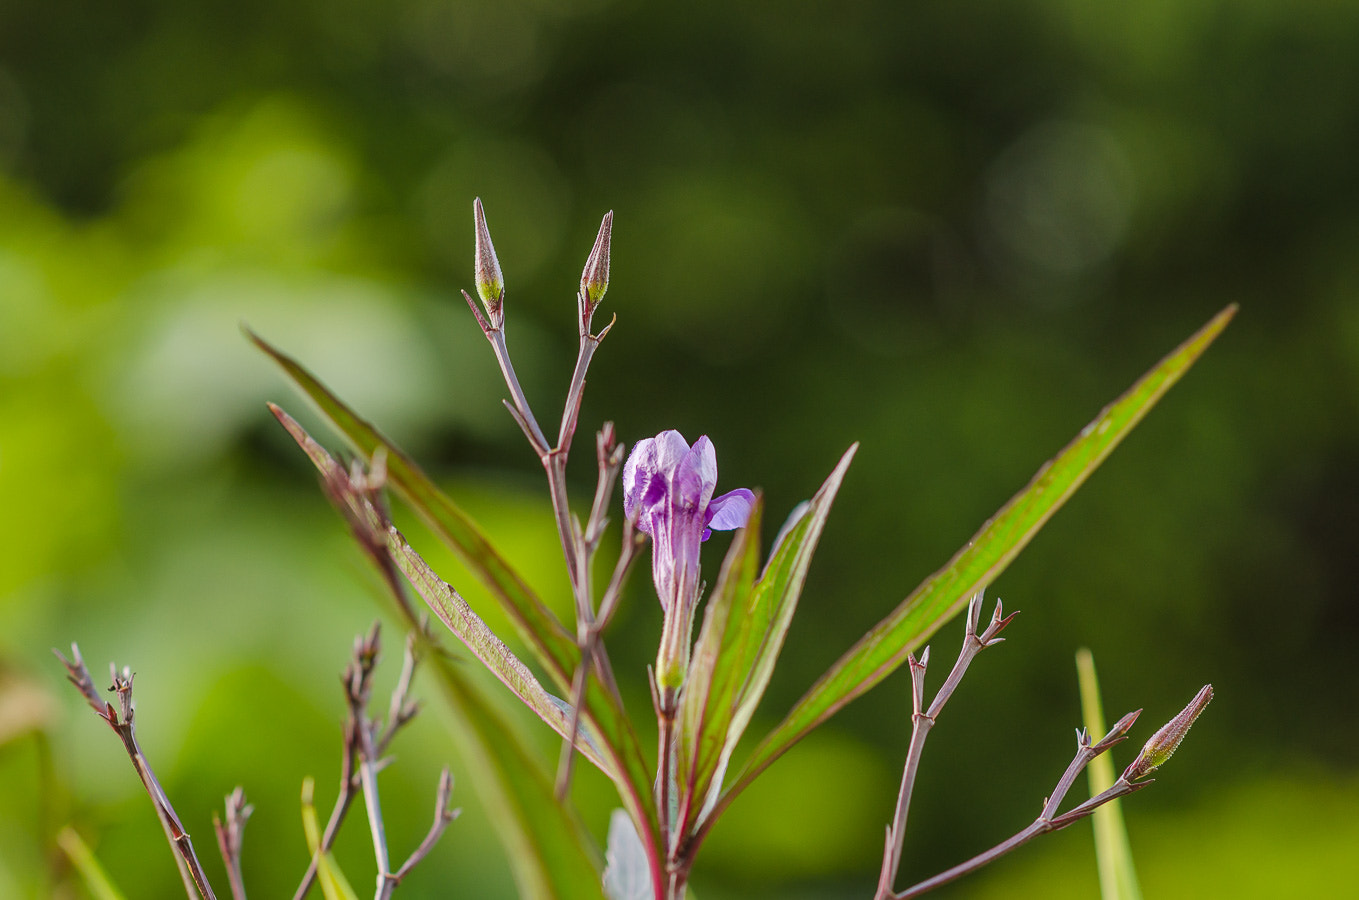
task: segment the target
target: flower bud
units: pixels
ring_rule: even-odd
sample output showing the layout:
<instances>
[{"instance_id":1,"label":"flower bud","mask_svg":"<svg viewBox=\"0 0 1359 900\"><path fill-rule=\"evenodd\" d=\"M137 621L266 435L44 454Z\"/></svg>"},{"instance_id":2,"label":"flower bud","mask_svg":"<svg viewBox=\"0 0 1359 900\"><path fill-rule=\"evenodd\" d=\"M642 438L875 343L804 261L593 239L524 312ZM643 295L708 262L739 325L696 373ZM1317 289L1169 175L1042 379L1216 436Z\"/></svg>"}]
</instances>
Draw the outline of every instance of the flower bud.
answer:
<instances>
[{"instance_id":1,"label":"flower bud","mask_svg":"<svg viewBox=\"0 0 1359 900\"><path fill-rule=\"evenodd\" d=\"M502 320L502 310L504 283L501 270L488 229L481 200L477 197L474 202L475 252L475 282L477 291L490 318L492 327L498 327Z\"/></svg>"},{"instance_id":2,"label":"flower bud","mask_svg":"<svg viewBox=\"0 0 1359 900\"><path fill-rule=\"evenodd\" d=\"M581 295L591 310L603 299L608 286L610 258L611 233L613 212L609 211L603 218L597 237L583 270L580 285Z\"/></svg>"},{"instance_id":3,"label":"flower bud","mask_svg":"<svg viewBox=\"0 0 1359 900\"><path fill-rule=\"evenodd\" d=\"M1212 685L1205 685L1185 708L1151 737L1144 746L1138 757L1123 773L1123 781L1135 781L1145 777L1169 760L1188 732L1193 723L1206 707L1213 697Z\"/></svg>"}]
</instances>

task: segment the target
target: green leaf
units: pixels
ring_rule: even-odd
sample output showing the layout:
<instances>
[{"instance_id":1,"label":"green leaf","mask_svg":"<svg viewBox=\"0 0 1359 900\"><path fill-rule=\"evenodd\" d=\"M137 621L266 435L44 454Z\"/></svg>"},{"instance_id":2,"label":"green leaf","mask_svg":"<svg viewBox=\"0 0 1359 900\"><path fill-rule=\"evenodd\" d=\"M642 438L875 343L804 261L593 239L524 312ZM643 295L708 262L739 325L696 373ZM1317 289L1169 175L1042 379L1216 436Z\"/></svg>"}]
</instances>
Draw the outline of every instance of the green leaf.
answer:
<instances>
[{"instance_id":1,"label":"green leaf","mask_svg":"<svg viewBox=\"0 0 1359 900\"><path fill-rule=\"evenodd\" d=\"M102 867L89 847L72 827L68 825L61 828L56 837L57 842L81 876L91 896L97 900L124 900L124 896L114 884Z\"/></svg>"},{"instance_id":2,"label":"green leaf","mask_svg":"<svg viewBox=\"0 0 1359 900\"><path fill-rule=\"evenodd\" d=\"M542 765L523 744L511 724L480 687L468 679L445 650L423 628L411 603L397 603L406 625L419 639L422 659L430 660L455 722L452 735L509 858L521 896L539 898L587 898L599 900L603 892L589 835L567 807L557 803ZM439 585L444 591L431 606L488 669L562 734L566 732L566 704L548 695L529 671L471 611L453 589L438 579L392 526L384 528L396 565L423 591ZM289 416L274 407L276 415L330 483L343 474L340 465ZM592 720L583 722L582 752L610 773L614 760L599 753L599 742L588 740ZM369 502L360 500L355 511L375 526L382 527L382 518ZM314 811L307 835L315 853ZM317 868L320 876L327 861L322 857ZM304 822L307 815L307 792L304 787Z\"/></svg>"},{"instance_id":3,"label":"green leaf","mask_svg":"<svg viewBox=\"0 0 1359 900\"><path fill-rule=\"evenodd\" d=\"M574 638L487 540L473 521L408 457L372 425L360 417L294 359L281 352L247 329L249 340L271 357L311 400L330 423L367 460L380 446L386 450L389 482L417 514L482 583L508 614L521 638L530 647L560 691L569 692L577 654Z\"/></svg>"},{"instance_id":4,"label":"green leaf","mask_svg":"<svg viewBox=\"0 0 1359 900\"><path fill-rule=\"evenodd\" d=\"M681 795L686 800L681 812L681 829L699 825L716 798L728 763L767 688L804 585L806 575L833 501L858 445L848 449L822 487L782 535L758 581L754 581L757 564L761 503L757 503L749 523L734 542L706 612L682 706L681 746L687 749L681 774Z\"/></svg>"},{"instance_id":5,"label":"green leaf","mask_svg":"<svg viewBox=\"0 0 1359 900\"><path fill-rule=\"evenodd\" d=\"M561 735L569 733L569 704L549 694L529 670L472 610L452 586L441 580L397 530L389 525L384 528L394 562L434 612L467 647L503 684ZM654 850L657 821L650 785L651 777L632 728L612 695L591 679L582 712L577 747L612 780L648 847ZM324 476L332 477L342 471L339 463L284 411L270 403L270 409ZM465 686L454 686L447 691L450 701L469 693ZM515 831L501 835L509 846L524 841ZM572 642L567 662L574 665L580 653ZM407 622L407 626L421 634L418 622ZM507 828L515 819L507 814L502 816ZM443 651L435 650L429 655L442 660ZM369 506L364 513L374 517L378 514ZM527 757L525 752L517 751L509 755ZM458 674L449 668L449 678Z\"/></svg>"},{"instance_id":6,"label":"green leaf","mask_svg":"<svg viewBox=\"0 0 1359 900\"><path fill-rule=\"evenodd\" d=\"M1090 423L975 535L944 567L933 574L835 663L752 753L741 774L719 803L724 807L757 775L815 727L888 676L937 629L961 610L971 595L990 584L1161 397L1181 377L1226 326L1238 307L1228 306L1159 363Z\"/></svg>"},{"instance_id":7,"label":"green leaf","mask_svg":"<svg viewBox=\"0 0 1359 900\"><path fill-rule=\"evenodd\" d=\"M1103 900L1142 900L1119 800L1115 799L1096 809L1092 817L1101 890ZM1107 732L1093 656L1087 648L1080 648L1076 657L1084 726L1096 741ZM1115 778L1114 767L1108 752L1092 759L1087 770L1091 796L1096 796L1114 785Z\"/></svg>"},{"instance_id":8,"label":"green leaf","mask_svg":"<svg viewBox=\"0 0 1359 900\"><path fill-rule=\"evenodd\" d=\"M688 834L700 814L718 770L738 703L746 670L739 664L749 653L743 640L748 630L742 627L742 613L748 608L759 567L760 530L764 500L758 493L746 525L738 531L726 555L717 583L708 599L703 625L692 656L678 718L678 751L679 833Z\"/></svg>"},{"instance_id":9,"label":"green leaf","mask_svg":"<svg viewBox=\"0 0 1359 900\"><path fill-rule=\"evenodd\" d=\"M399 568L438 617L472 652L476 658L559 735L566 737L570 729L569 703L547 692L528 669L470 608L454 588L442 580L409 545L399 531L392 527L388 531L388 545ZM604 754L593 717L582 717L578 745L580 752L607 774L613 774L615 761ZM602 702L602 689L592 680L589 698Z\"/></svg>"}]
</instances>

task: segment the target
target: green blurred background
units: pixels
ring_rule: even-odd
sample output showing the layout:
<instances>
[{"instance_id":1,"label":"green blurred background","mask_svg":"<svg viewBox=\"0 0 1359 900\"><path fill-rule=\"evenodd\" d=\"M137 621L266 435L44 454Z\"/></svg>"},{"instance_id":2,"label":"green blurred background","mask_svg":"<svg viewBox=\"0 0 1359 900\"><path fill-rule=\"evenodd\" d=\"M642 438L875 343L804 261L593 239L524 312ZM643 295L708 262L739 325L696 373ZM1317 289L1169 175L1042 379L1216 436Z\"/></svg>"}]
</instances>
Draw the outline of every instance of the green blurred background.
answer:
<instances>
[{"instance_id":1,"label":"green blurred background","mask_svg":"<svg viewBox=\"0 0 1359 900\"><path fill-rule=\"evenodd\" d=\"M1359 446L1359 5L1320 2L684 3L423 0L312 2L15 0L0 6L0 575L0 897L83 895L49 841L56 826L73 821L130 897L173 897L180 888L159 828L115 737L83 707L48 650L76 639L97 674L109 659L135 668L144 746L205 856L214 857L209 813L240 782L258 808L245 838L246 883L255 896L284 896L306 866L296 791L310 773L328 809L339 761L340 671L353 635L387 610L375 580L263 401L307 408L237 330L244 321L307 364L429 467L558 609L569 605L539 467L506 412L493 359L456 290L471 286L471 197L482 196L507 278L511 346L539 418L553 420L575 358L573 289L602 212L616 210L613 275L604 311L619 317L592 370L582 427L613 419L627 443L669 427L715 440L725 488L762 486L775 519L812 491L850 441L861 441L754 733L772 725L827 665L949 555L1105 403L1224 304L1241 303L1236 323L994 587L1021 615L1004 646L980 659L929 741L902 876L931 875L1027 824L1069 757L1079 713L1072 653L1093 648L1110 714L1146 707L1135 745L1210 680L1218 697L1157 786L1124 806L1147 897L1359 896L1359 680L1355 677ZM778 763L729 813L698 860L699 897L868 898L909 732L908 681L900 672ZM941 897L1091 897L1098 891L1090 830L1080 826L1032 845ZM466 811L399 896L512 897L507 866L465 777L454 794ZM383 782L394 855L420 839L439 765L461 770L436 703L403 737ZM634 714L647 714L643 668L653 655L660 613L643 573L608 638ZM601 778L584 773L576 797L591 828L602 836L612 799ZM371 855L357 820L339 848L351 878L367 884ZM572 466L580 498L593 484L587 452ZM952 659L957 623L935 638L935 659Z\"/></svg>"}]
</instances>

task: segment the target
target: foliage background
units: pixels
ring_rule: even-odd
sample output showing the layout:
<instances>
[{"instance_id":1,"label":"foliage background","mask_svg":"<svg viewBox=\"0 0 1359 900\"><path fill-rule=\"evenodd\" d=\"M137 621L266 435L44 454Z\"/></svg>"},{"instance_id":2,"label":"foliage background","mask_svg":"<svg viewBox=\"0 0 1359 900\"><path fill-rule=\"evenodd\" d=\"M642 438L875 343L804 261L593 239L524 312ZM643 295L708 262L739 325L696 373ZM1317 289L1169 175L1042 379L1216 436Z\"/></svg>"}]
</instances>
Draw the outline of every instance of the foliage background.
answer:
<instances>
[{"instance_id":1,"label":"foliage background","mask_svg":"<svg viewBox=\"0 0 1359 900\"><path fill-rule=\"evenodd\" d=\"M419 0L319 3L15 0L0 7L0 498L0 896L80 895L48 841L55 825L73 820L131 896L174 896L175 872L149 806L113 737L80 705L47 649L77 639L95 670L110 658L136 668L144 745L202 849L211 850L209 812L239 782L258 806L246 840L247 883L259 897L288 891L306 863L295 798L302 776L316 774L326 804L338 763L339 671L351 637L383 609L375 582L262 401L305 407L236 330L243 321L297 356L428 465L559 608L569 606L537 464L503 409L495 365L455 290L471 283L471 196L483 196L509 284L512 348L540 416L563 396L574 352L572 289L602 212L616 210L614 269L606 310L619 318L593 369L582 422L614 419L628 442L670 426L717 443L724 487L762 485L776 517L812 491L850 440L864 442L833 515L763 714L769 726L835 657L956 548L1102 405L1220 306L1239 301L1243 310L1221 341L995 586L1022 614L1003 649L982 657L930 741L903 868L927 876L1027 823L1067 758L1078 711L1072 652L1093 647L1111 714L1140 706L1161 722L1209 680L1219 696L1159 786L1124 806L1148 897L1334 896L1359 882L1359 682L1354 673L1359 417L1359 6L1316 2L773 4ZM909 729L907 680L900 673L779 763L716 830L694 880L699 897L868 897ZM1089 897L1097 890L1089 830L1075 827L941 894L958 897ZM455 793L466 812L401 895L511 897L507 870L465 779ZM383 778L394 854L416 842L449 740L432 706ZM609 641L639 717L660 617L647 579L639 577ZM576 792L589 824L602 835L611 801L606 784L587 775ZM361 884L370 861L357 827L340 856ZM957 627L935 638L937 660L952 657Z\"/></svg>"}]
</instances>

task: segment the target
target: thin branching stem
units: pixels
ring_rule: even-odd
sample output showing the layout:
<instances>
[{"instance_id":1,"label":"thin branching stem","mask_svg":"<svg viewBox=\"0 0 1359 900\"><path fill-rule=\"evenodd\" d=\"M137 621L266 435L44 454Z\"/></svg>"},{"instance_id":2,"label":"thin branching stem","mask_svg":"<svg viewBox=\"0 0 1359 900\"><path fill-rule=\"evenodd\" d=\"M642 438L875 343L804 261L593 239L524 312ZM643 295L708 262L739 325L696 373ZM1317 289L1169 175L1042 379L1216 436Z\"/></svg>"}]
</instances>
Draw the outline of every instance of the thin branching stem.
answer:
<instances>
[{"instance_id":1,"label":"thin branching stem","mask_svg":"<svg viewBox=\"0 0 1359 900\"><path fill-rule=\"evenodd\" d=\"M929 650L928 646L919 660L908 654L912 686L912 732L892 824L888 831L876 898L882 900L890 896L899 868L910 802L926 738L946 704L960 683L971 663L982 650L1005 640L998 635L1010 624L1017 612L1004 617L1002 605L998 600L988 627L979 634L978 629L984 595L979 591L969 600L963 644L953 667L927 710L924 706L924 680L928 664Z\"/></svg>"},{"instance_id":2,"label":"thin branching stem","mask_svg":"<svg viewBox=\"0 0 1359 900\"><path fill-rule=\"evenodd\" d=\"M584 271L577 297L579 346L562 413L556 444L549 445L518 379L505 341L503 280L479 199L473 204L476 230L478 292L487 304L485 317L466 290L462 293L480 328L490 343L510 395L506 405L543 465L575 605L576 639L581 658L572 680L571 716L561 753L556 782L556 796L563 800L569 791L582 707L586 701L592 669L607 692L621 700L612 667L597 628L590 567L605 520L603 516L621 460L604 462L605 432L609 451L613 449L611 424L601 434L601 473L589 524L583 530L571 512L566 481L567 462L578 423L589 366L598 347L613 325L613 320L596 335L592 329L592 317L606 288L612 213L606 215Z\"/></svg>"},{"instance_id":3,"label":"thin branching stem","mask_svg":"<svg viewBox=\"0 0 1359 900\"><path fill-rule=\"evenodd\" d=\"M355 641L352 659L346 668L343 678L348 708L346 727L356 751L358 779L365 803L377 869L375 899L383 900L389 890L386 877L390 871L385 831L377 785L377 775L380 765L375 751L374 734L377 726L368 717L367 710L371 695L372 678L380 657L380 623L375 623L368 635Z\"/></svg>"},{"instance_id":4,"label":"thin branching stem","mask_svg":"<svg viewBox=\"0 0 1359 900\"><path fill-rule=\"evenodd\" d=\"M412 632L407 634L403 655L403 665L397 684L392 693L386 722L380 734L375 740L375 753L378 758L384 756L395 734L419 713L419 704L409 698L411 684L419 661L416 634ZM403 601L405 597L403 589L402 595Z\"/></svg>"},{"instance_id":5,"label":"thin branching stem","mask_svg":"<svg viewBox=\"0 0 1359 900\"><path fill-rule=\"evenodd\" d=\"M564 799L569 789L581 714L585 701L591 667L596 664L604 686L617 698L618 690L600 641L601 634L616 606L618 594L636 548L632 543L633 522L625 520L623 544L618 562L600 604L600 615L597 619L593 603L592 560L607 523L607 510L623 459L623 446L616 443L613 424L607 421L598 434L596 442L598 471L597 488L585 529L573 518L571 522L572 540L570 550L575 553L578 584L576 588L577 626L577 644L580 650L581 662L573 679L570 723L562 747L555 790L558 800Z\"/></svg>"},{"instance_id":6,"label":"thin branching stem","mask_svg":"<svg viewBox=\"0 0 1359 900\"><path fill-rule=\"evenodd\" d=\"M572 777L576 743L579 737L581 711L585 698L593 655L590 651L593 641L589 637L578 641L578 645L582 648L581 659L573 679L570 717L565 739L562 744L554 793L557 801L564 801L569 793L570 782Z\"/></svg>"},{"instance_id":7,"label":"thin branching stem","mask_svg":"<svg viewBox=\"0 0 1359 900\"><path fill-rule=\"evenodd\" d=\"M590 670L589 662L596 657L594 651L603 632L616 610L627 575L640 550L646 543L645 535L635 531L635 521L625 520L621 551L612 576L602 596L597 618L590 623L588 632L580 642L582 649L582 663L573 682L573 703L567 741L563 745L563 757L559 766L557 793L559 799L563 798L570 779L571 760L577 740L585 687Z\"/></svg>"},{"instance_id":8,"label":"thin branching stem","mask_svg":"<svg viewBox=\"0 0 1359 900\"><path fill-rule=\"evenodd\" d=\"M582 530L570 512L566 475L566 467L577 424L589 364L604 334L591 335L586 320L583 324L577 360L565 403L557 446L541 456L548 482L556 522L572 588L577 620L577 642L583 658L588 653L602 683L617 698L618 690L607 654L593 630L595 614L590 568L604 519L595 520L596 510L603 512L600 497L606 505L621 465L621 456L616 462L605 458L615 450L612 423L607 423L600 433L599 450L600 475L589 526ZM583 694L573 698L573 705L578 705L584 699Z\"/></svg>"},{"instance_id":9,"label":"thin branching stem","mask_svg":"<svg viewBox=\"0 0 1359 900\"><path fill-rule=\"evenodd\" d=\"M563 411L557 444L558 448L569 447L576 431L588 367L603 337L586 333L581 334L577 358Z\"/></svg>"},{"instance_id":10,"label":"thin branching stem","mask_svg":"<svg viewBox=\"0 0 1359 900\"><path fill-rule=\"evenodd\" d=\"M976 870L1023 845L1039 835L1062 829L1090 815L1097 808L1110 801L1132 793L1149 785L1151 780L1129 782L1121 778L1112 788L1061 815L1057 815L1056 811L1079 775L1092 760L1126 738L1128 732L1141 710L1125 715L1101 741L1092 744L1088 735L1083 729L1077 732L1078 749L1076 753L1033 823L1006 840L964 862L900 892L887 895L892 900L908 900L926 893Z\"/></svg>"},{"instance_id":11,"label":"thin branching stem","mask_svg":"<svg viewBox=\"0 0 1359 900\"><path fill-rule=\"evenodd\" d=\"M595 628L600 631L607 626L616 610L630 570L647 541L646 535L636 530L635 520L629 518L624 520L620 554L609 582L605 589L601 599Z\"/></svg>"},{"instance_id":12,"label":"thin branching stem","mask_svg":"<svg viewBox=\"0 0 1359 900\"><path fill-rule=\"evenodd\" d=\"M553 506L554 519L565 558L578 616L581 608L581 571L575 544L575 531L569 506L569 498L566 480L566 467L569 454L569 446L550 449L541 459L548 482L550 496Z\"/></svg>"},{"instance_id":13,"label":"thin branching stem","mask_svg":"<svg viewBox=\"0 0 1359 900\"><path fill-rule=\"evenodd\" d=\"M518 379L508 351L503 327L486 329L485 333L492 348L506 385L510 392L513 408L522 419L521 423L531 444L540 457L545 456L551 447L536 420Z\"/></svg>"},{"instance_id":14,"label":"thin branching stem","mask_svg":"<svg viewBox=\"0 0 1359 900\"><path fill-rule=\"evenodd\" d=\"M426 836L397 871L387 877L393 886L399 885L413 867L426 857L433 848L448 825L459 815L460 811L450 807L453 784L453 778L447 766L442 771L436 795L434 821Z\"/></svg>"},{"instance_id":15,"label":"thin branching stem","mask_svg":"<svg viewBox=\"0 0 1359 900\"><path fill-rule=\"evenodd\" d=\"M606 215L582 276L577 296L579 348L563 408L556 446L549 446L516 376L504 338L503 283L479 202L474 204L477 228L478 290L484 299L495 293L494 302L488 301L488 319L464 290L464 297L493 349L511 396L506 405L539 457L547 477L555 521L573 593L576 617L576 639L580 660L572 679L570 722L564 737L555 788L558 799L564 799L569 792L582 712L588 698L591 672L616 701L621 698L601 634L617 603L623 581L639 546L626 526L619 560L598 609L607 614L597 617L591 573L592 563L607 519L605 515L622 460L622 447L615 446L612 424L607 422L599 437L599 480L589 519L584 529L571 513L566 480L567 462L578 423L589 366L597 349L616 319L594 334L591 321L607 286L612 212ZM669 795L668 746L662 752L658 791ZM664 805L661 814L664 847L670 850ZM669 744L668 734L661 743Z\"/></svg>"},{"instance_id":16,"label":"thin branching stem","mask_svg":"<svg viewBox=\"0 0 1359 900\"><path fill-rule=\"evenodd\" d=\"M349 709L345 724L340 791L318 846L294 895L294 900L302 900L314 884L321 856L330 850L357 793L364 792L371 822L376 801L376 773L381 767L380 759L396 733L413 719L419 707L407 699L410 683L418 661L411 638L407 640L402 672L388 708L395 711L378 738L374 736L375 724L368 721L366 709L372 666L376 664L378 627L376 623L368 639L356 641L354 658L346 670L344 681ZM368 802L368 785L365 780L365 769L372 769L367 774L372 778L373 800ZM368 729L369 750L365 750L364 729ZM364 765L370 759L374 762L371 766Z\"/></svg>"},{"instance_id":17,"label":"thin branching stem","mask_svg":"<svg viewBox=\"0 0 1359 900\"><path fill-rule=\"evenodd\" d=\"M1051 819L1039 818L1026 828L1000 844L948 870L919 883L900 893L892 895L895 900L906 900L922 895L979 869L1041 835L1063 829L1091 815L1096 809L1113 800L1129 795L1150 785L1153 780L1129 783L1120 779L1113 787L1066 813Z\"/></svg>"},{"instance_id":18,"label":"thin branching stem","mask_svg":"<svg viewBox=\"0 0 1359 900\"><path fill-rule=\"evenodd\" d=\"M226 868L230 888L233 900L246 900L242 871L241 854L244 828L254 808L246 803L243 788L238 786L225 800L225 823L214 814L214 825L220 852Z\"/></svg>"},{"instance_id":19,"label":"thin branching stem","mask_svg":"<svg viewBox=\"0 0 1359 900\"><path fill-rule=\"evenodd\" d=\"M376 900L386 900L394 886L389 880L390 871L389 858L385 830L377 784L378 762L366 756L372 749L371 736L366 743L365 756L359 771L373 846L377 870L377 880Z\"/></svg>"},{"instance_id":20,"label":"thin branching stem","mask_svg":"<svg viewBox=\"0 0 1359 900\"><path fill-rule=\"evenodd\" d=\"M566 479L566 465L577 426L589 364L612 323L596 335L591 333L591 318L594 307L582 294L577 300L580 313L580 344L564 407L556 445L551 447L538 424L514 370L505 339L503 320L487 321L470 296L462 292L492 347L511 397L506 403L544 467L556 525L572 588L577 620L577 645L581 652L581 664L573 679L572 718L559 764L556 789L559 799L568 793L579 723L579 708L584 702L592 667L607 690L616 697L620 696L607 653L599 639L599 630L594 627L594 605L589 566L598 544L598 533L602 528L602 517L596 527L596 513L606 506L618 468L615 464L606 480L603 470L589 527L583 531L571 516Z\"/></svg>"},{"instance_id":21,"label":"thin branching stem","mask_svg":"<svg viewBox=\"0 0 1359 900\"><path fill-rule=\"evenodd\" d=\"M913 709L912 731L892 823L888 829L885 853L876 896L878 900L889 895L898 872L910 802L924 743L935 721L923 712L924 677L928 666L929 647L918 661L913 654L907 654L912 684Z\"/></svg>"},{"instance_id":22,"label":"thin branching stem","mask_svg":"<svg viewBox=\"0 0 1359 900\"><path fill-rule=\"evenodd\" d=\"M205 900L217 900L194 849L192 841L141 749L136 738L132 694L134 675L127 666L120 670L111 664L112 689L118 697L118 706L102 699L76 645L72 644L72 657L69 661L58 651L54 651L67 670L69 679L96 712L118 735L152 802L172 850L189 900L195 900L200 896Z\"/></svg>"}]
</instances>

